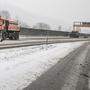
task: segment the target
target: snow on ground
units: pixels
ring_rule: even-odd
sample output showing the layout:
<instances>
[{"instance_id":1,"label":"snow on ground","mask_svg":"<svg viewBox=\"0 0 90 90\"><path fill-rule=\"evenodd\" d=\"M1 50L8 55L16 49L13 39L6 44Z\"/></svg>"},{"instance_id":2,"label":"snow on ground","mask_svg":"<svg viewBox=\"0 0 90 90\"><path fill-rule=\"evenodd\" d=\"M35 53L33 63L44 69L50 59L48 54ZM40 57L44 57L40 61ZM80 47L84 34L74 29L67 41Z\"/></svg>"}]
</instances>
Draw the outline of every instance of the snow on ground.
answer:
<instances>
[{"instance_id":1,"label":"snow on ground","mask_svg":"<svg viewBox=\"0 0 90 90\"><path fill-rule=\"evenodd\" d=\"M85 42L75 42L71 43L62 43L58 44L42 45L36 46L24 47L12 49L0 50L0 90L21 90L28 85L33 81L35 80L42 74L54 65L61 59L59 58L63 58L64 57L72 51L76 49L76 48L80 46Z\"/></svg>"}]
</instances>

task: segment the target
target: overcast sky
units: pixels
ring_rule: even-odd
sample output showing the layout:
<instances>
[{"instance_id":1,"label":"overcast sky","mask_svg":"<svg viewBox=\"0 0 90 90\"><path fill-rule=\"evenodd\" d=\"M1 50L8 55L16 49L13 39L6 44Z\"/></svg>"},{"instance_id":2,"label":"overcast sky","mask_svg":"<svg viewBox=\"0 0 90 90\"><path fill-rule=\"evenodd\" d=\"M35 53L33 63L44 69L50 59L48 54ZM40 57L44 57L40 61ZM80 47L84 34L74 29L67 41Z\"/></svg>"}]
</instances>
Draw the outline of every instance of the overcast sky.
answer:
<instances>
[{"instance_id":1,"label":"overcast sky","mask_svg":"<svg viewBox=\"0 0 90 90\"><path fill-rule=\"evenodd\" d=\"M75 19L76 21L78 20L89 21L90 19L90 9L89 11L90 7L90 0L0 0L0 3L4 3L3 4L5 3L16 6L17 7L18 7L27 12L35 14L43 17L52 18L55 20L60 21L58 20L62 20L66 23L64 24L72 24L72 23Z\"/></svg>"}]
</instances>

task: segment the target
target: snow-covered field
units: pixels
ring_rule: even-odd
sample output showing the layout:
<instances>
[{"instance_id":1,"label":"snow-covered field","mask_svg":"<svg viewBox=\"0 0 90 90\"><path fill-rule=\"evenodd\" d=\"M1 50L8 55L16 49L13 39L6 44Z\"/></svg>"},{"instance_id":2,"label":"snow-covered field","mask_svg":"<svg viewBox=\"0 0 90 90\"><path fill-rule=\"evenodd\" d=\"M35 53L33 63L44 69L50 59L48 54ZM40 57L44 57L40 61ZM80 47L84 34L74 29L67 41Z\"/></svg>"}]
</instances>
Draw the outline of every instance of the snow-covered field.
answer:
<instances>
[{"instance_id":1,"label":"snow-covered field","mask_svg":"<svg viewBox=\"0 0 90 90\"><path fill-rule=\"evenodd\" d=\"M59 58L63 58L64 57L72 51L76 49L76 48L80 46L85 42L74 42L72 43L62 43L58 44L42 45L38 46L24 47L12 49L0 50L0 90L21 90L28 85L33 81L37 79L40 75L46 71L54 65L61 59Z\"/></svg>"}]
</instances>

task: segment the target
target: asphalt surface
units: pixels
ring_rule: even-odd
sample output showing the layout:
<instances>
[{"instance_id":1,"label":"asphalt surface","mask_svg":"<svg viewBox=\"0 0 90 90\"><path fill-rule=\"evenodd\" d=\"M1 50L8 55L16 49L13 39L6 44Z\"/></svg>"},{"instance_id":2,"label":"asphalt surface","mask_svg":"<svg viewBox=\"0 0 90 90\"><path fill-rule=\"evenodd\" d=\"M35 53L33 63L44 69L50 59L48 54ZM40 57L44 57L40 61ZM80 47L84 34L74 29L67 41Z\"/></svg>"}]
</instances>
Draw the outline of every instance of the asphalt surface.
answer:
<instances>
[{"instance_id":1,"label":"asphalt surface","mask_svg":"<svg viewBox=\"0 0 90 90\"><path fill-rule=\"evenodd\" d=\"M24 90L90 90L90 79L89 81L90 77L90 43L87 43L85 44L74 51L72 52L64 58L60 59L60 61L54 66L42 75L36 80L31 83L30 85L23 89Z\"/></svg>"}]
</instances>

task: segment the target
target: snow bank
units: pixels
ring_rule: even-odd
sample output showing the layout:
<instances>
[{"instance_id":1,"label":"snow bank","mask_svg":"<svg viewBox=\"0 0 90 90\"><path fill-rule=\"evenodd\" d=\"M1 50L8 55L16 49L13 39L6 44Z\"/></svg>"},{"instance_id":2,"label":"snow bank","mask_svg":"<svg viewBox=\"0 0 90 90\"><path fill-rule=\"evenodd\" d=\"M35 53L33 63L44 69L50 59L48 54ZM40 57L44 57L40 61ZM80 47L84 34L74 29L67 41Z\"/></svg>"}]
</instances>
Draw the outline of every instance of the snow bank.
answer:
<instances>
[{"instance_id":1,"label":"snow bank","mask_svg":"<svg viewBox=\"0 0 90 90\"><path fill-rule=\"evenodd\" d=\"M39 76L50 68L57 63L60 59L61 58L65 57L67 54L74 50L78 47L82 45L85 42L74 42L72 43L68 43L45 45L36 46L26 47L11 49L4 50L0 50L0 74L1 72L0 77L0 90L22 90L22 88L26 87L28 85L33 81L37 79Z\"/></svg>"}]
</instances>

